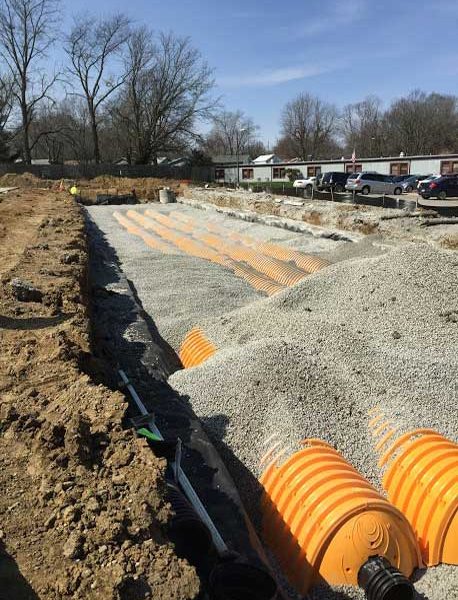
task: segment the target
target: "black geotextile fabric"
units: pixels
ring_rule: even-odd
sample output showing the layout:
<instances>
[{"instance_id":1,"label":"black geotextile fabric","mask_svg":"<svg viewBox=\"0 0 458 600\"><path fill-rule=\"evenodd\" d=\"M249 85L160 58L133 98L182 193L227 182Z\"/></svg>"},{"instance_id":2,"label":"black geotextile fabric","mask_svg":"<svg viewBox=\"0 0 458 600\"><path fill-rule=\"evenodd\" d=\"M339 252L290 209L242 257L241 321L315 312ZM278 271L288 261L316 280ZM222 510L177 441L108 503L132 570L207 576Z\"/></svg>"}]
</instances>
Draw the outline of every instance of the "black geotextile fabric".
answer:
<instances>
[{"instance_id":1,"label":"black geotextile fabric","mask_svg":"<svg viewBox=\"0 0 458 600\"><path fill-rule=\"evenodd\" d=\"M126 278L120 268L115 252L106 242L102 233L92 222L88 221L90 233L90 277L92 293L92 331L94 355L109 364L111 372L107 382L114 390L120 380L118 369L124 370L140 396L148 411L154 414L156 423L165 439L173 441L180 437L183 445L181 465L216 526L230 550L240 555L256 565L265 567L265 556L261 544L247 515L234 482L218 453L208 437L186 397L181 396L167 384L168 375L182 367L179 359L171 347L161 338L152 318L143 311L136 295L134 286ZM139 416L126 390L126 397L129 401L129 417Z\"/></svg>"}]
</instances>

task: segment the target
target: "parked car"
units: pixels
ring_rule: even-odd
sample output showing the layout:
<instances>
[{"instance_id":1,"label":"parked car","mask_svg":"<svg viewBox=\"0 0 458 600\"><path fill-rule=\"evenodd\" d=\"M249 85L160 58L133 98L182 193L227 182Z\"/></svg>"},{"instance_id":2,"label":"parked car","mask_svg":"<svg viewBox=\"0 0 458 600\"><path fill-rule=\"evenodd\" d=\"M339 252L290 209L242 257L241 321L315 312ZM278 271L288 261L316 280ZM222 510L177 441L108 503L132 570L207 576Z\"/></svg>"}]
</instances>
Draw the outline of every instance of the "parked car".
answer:
<instances>
[{"instance_id":1,"label":"parked car","mask_svg":"<svg viewBox=\"0 0 458 600\"><path fill-rule=\"evenodd\" d=\"M391 177L392 181L396 183L401 183L407 179L411 177L411 175L407 174L403 174L405 175L397 175L399 176L391 175Z\"/></svg>"},{"instance_id":2,"label":"parked car","mask_svg":"<svg viewBox=\"0 0 458 600\"><path fill-rule=\"evenodd\" d=\"M354 173L349 176L345 188L346 190L360 192L364 195L371 193L389 194L393 194L397 195L402 193L402 188L400 184L392 181L392 176L365 171L367 172Z\"/></svg>"},{"instance_id":3,"label":"parked car","mask_svg":"<svg viewBox=\"0 0 458 600\"><path fill-rule=\"evenodd\" d=\"M345 189L345 185L347 182L349 175L348 173L340 172L325 172L318 184L318 189L328 190L332 190L338 192L343 192Z\"/></svg>"},{"instance_id":4,"label":"parked car","mask_svg":"<svg viewBox=\"0 0 458 600\"><path fill-rule=\"evenodd\" d=\"M434 174L430 175L425 178L419 180L417 184L417 190L419 194L420 187L425 183L428 183L432 181L441 177L441 174Z\"/></svg>"},{"instance_id":5,"label":"parked car","mask_svg":"<svg viewBox=\"0 0 458 600\"><path fill-rule=\"evenodd\" d=\"M410 175L404 179L401 183L402 189L403 187L403 192L409 193L416 189L419 181L426 179L432 175L430 174L428 175Z\"/></svg>"},{"instance_id":6,"label":"parked car","mask_svg":"<svg viewBox=\"0 0 458 600\"><path fill-rule=\"evenodd\" d=\"M458 174L451 175L445 175L429 181L427 180L422 182L419 189L419 194L425 199L433 197L442 200L446 199L448 197L458 197Z\"/></svg>"},{"instance_id":7,"label":"parked car","mask_svg":"<svg viewBox=\"0 0 458 600\"><path fill-rule=\"evenodd\" d=\"M314 189L318 189L316 187L317 177L313 176L305 179L298 179L293 182L293 187L298 188L305 188L307 192L307 193L311 193L313 188Z\"/></svg>"}]
</instances>

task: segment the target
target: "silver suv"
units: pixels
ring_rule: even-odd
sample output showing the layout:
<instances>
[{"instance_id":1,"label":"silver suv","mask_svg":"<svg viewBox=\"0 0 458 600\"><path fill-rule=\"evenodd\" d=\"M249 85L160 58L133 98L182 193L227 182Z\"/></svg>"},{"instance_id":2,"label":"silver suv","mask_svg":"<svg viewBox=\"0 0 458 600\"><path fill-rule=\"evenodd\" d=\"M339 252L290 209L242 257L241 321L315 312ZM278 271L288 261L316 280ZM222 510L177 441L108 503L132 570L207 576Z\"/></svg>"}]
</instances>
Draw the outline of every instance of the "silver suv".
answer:
<instances>
[{"instance_id":1,"label":"silver suv","mask_svg":"<svg viewBox=\"0 0 458 600\"><path fill-rule=\"evenodd\" d=\"M346 190L360 192L364 195L371 193L389 194L393 194L397 195L402 193L402 187L400 183L393 183L392 176L375 173L365 171L367 172L355 173L350 175L345 186Z\"/></svg>"}]
</instances>

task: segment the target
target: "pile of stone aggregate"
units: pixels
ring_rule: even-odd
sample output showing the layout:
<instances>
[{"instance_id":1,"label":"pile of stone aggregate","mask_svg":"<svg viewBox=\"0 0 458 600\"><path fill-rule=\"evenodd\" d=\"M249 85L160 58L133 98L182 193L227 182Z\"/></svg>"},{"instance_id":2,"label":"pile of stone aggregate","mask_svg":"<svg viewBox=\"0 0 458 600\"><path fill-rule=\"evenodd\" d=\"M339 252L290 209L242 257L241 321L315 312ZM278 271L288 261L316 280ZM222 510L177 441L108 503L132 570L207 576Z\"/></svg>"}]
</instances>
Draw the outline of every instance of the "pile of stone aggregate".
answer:
<instances>
[{"instance_id":1,"label":"pile of stone aggregate","mask_svg":"<svg viewBox=\"0 0 458 600\"><path fill-rule=\"evenodd\" d=\"M458 257L452 252L437 250L427 245L408 245L373 258L359 258L343 261L306 278L291 289L212 319L203 319L198 323L219 351L200 367L176 372L170 379L171 385L190 401L243 487L241 491L254 513L260 492L255 480L262 473L261 457L275 442L287 453L298 449L303 438L320 438L332 444L379 489L380 478L373 438L368 429L369 411L377 406L403 431L421 427L434 428L454 441L458 440L458 412L456 408L458 373ZM430 600L442 600L455 595L458 584L458 569L446 566L426 571L416 584L417 590ZM346 597L358 599L358 592L345 590ZM319 597L332 598L327 591Z\"/></svg>"}]
</instances>

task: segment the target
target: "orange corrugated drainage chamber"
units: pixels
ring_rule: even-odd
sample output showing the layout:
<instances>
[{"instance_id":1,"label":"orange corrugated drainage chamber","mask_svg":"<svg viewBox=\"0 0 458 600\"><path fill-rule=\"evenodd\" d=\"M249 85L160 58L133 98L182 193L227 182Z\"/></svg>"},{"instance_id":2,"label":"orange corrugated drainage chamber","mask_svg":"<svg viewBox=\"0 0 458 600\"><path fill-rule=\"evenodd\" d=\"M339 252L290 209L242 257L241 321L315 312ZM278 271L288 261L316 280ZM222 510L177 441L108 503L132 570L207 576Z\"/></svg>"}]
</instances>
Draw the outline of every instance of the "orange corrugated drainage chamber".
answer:
<instances>
[{"instance_id":1,"label":"orange corrugated drainage chamber","mask_svg":"<svg viewBox=\"0 0 458 600\"><path fill-rule=\"evenodd\" d=\"M331 446L319 440L305 440L303 449L296 452L279 465L273 459L259 479L264 489L261 508L263 533L267 544L276 556L289 582L302 594L306 594L313 586L325 582L329 585L361 585L370 600L409 599L413 597L413 587L408 578L421 563L420 554L412 528L401 512L389 502Z\"/></svg>"},{"instance_id":2,"label":"orange corrugated drainage chamber","mask_svg":"<svg viewBox=\"0 0 458 600\"><path fill-rule=\"evenodd\" d=\"M198 327L195 327L187 333L179 351L179 357L184 367L187 368L198 366L210 358L217 350L216 346L207 338L202 330Z\"/></svg>"},{"instance_id":3,"label":"orange corrugated drainage chamber","mask_svg":"<svg viewBox=\"0 0 458 600\"><path fill-rule=\"evenodd\" d=\"M429 566L445 563L458 565L458 445L432 429L417 429L400 436L381 456L378 466L386 468L382 483L390 501L406 516L416 534L424 563Z\"/></svg>"}]
</instances>

